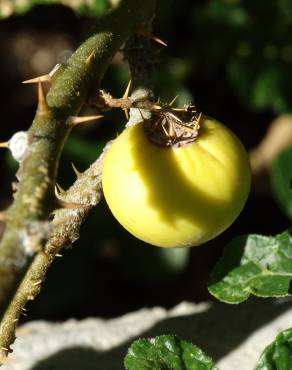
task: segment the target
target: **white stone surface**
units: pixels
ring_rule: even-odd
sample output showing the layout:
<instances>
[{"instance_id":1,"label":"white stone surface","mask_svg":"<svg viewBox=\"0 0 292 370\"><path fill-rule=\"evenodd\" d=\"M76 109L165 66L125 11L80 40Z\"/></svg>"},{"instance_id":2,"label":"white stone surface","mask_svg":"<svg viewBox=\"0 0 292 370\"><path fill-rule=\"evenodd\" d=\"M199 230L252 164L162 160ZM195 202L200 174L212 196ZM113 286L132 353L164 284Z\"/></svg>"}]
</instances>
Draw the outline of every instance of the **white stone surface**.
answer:
<instances>
[{"instance_id":1,"label":"white stone surface","mask_svg":"<svg viewBox=\"0 0 292 370\"><path fill-rule=\"evenodd\" d=\"M292 300L266 300L252 300L237 306L231 306L219 303L209 304L199 304L183 303L168 311L162 308L143 309L118 318L107 320L96 318L91 318L79 321L71 319L63 323L31 322L19 328L17 335L17 339L13 347L14 351L11 357L11 362L4 365L2 370L123 370L123 359L129 345L136 337L151 337L163 334L176 334L182 339L189 340L200 347L212 357L220 370L252 370L256 363L262 351L276 336L279 332L292 326Z\"/></svg>"}]
</instances>

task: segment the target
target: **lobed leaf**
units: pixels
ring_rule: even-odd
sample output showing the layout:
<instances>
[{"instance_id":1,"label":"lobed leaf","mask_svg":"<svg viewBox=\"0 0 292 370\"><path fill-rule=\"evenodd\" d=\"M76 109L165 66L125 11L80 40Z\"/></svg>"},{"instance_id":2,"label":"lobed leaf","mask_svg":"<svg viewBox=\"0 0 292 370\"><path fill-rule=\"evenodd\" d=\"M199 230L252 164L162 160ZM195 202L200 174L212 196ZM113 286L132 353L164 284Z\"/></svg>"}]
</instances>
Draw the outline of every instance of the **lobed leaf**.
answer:
<instances>
[{"instance_id":1,"label":"lobed leaf","mask_svg":"<svg viewBox=\"0 0 292 370\"><path fill-rule=\"evenodd\" d=\"M227 245L221 258L213 270L208 287L209 292L218 299L224 302L233 304L243 302L252 294L259 297L274 297L285 296L289 294L292 277L292 239L291 230L288 230L274 237L270 237L258 235L245 235L234 239Z\"/></svg>"},{"instance_id":2,"label":"lobed leaf","mask_svg":"<svg viewBox=\"0 0 292 370\"><path fill-rule=\"evenodd\" d=\"M276 337L275 341L265 348L254 370L288 370L292 368L292 330L291 328L282 332Z\"/></svg>"},{"instance_id":3,"label":"lobed leaf","mask_svg":"<svg viewBox=\"0 0 292 370\"><path fill-rule=\"evenodd\" d=\"M213 363L212 359L196 346L188 342L183 341L172 335L164 335L149 339L140 339L134 342L129 349L124 361L125 366L127 370L217 370Z\"/></svg>"}]
</instances>

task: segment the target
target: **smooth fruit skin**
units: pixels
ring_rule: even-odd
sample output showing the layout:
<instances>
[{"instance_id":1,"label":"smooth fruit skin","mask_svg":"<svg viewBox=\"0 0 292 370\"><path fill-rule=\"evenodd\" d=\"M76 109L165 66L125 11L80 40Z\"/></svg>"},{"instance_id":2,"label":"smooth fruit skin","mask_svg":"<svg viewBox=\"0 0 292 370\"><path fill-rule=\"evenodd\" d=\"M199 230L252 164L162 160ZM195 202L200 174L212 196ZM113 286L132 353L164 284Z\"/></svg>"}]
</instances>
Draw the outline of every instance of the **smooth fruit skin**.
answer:
<instances>
[{"instance_id":1,"label":"smooth fruit skin","mask_svg":"<svg viewBox=\"0 0 292 370\"><path fill-rule=\"evenodd\" d=\"M194 142L183 147L177 148L163 148L150 142L144 132L142 124L135 125L125 130L114 142L105 157L102 179L103 189L107 203L113 214L125 229L138 238L150 244L163 247L174 247L197 246L215 237L231 225L241 211L247 199L250 187L250 168L247 153L238 138L226 127L212 118L202 117L200 123L200 134Z\"/></svg>"}]
</instances>

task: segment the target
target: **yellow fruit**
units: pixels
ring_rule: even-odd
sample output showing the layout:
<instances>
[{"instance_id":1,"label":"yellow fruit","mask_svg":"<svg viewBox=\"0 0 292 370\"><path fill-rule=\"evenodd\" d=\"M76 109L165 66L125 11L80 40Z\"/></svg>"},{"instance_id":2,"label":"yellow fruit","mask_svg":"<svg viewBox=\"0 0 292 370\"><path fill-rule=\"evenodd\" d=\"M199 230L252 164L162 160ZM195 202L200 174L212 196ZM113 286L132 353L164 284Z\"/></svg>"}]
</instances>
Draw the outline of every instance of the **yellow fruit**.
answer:
<instances>
[{"instance_id":1,"label":"yellow fruit","mask_svg":"<svg viewBox=\"0 0 292 370\"><path fill-rule=\"evenodd\" d=\"M104 194L109 207L114 215L124 228L138 238L150 244L163 247L179 247L199 245L215 237L231 225L241 211L247 199L250 187L250 168L247 153L238 138L227 128L216 120L204 116L201 118L199 135L193 143L177 148L164 148L150 142L144 132L142 124L135 125L125 130L114 142L105 157L102 179Z\"/></svg>"}]
</instances>

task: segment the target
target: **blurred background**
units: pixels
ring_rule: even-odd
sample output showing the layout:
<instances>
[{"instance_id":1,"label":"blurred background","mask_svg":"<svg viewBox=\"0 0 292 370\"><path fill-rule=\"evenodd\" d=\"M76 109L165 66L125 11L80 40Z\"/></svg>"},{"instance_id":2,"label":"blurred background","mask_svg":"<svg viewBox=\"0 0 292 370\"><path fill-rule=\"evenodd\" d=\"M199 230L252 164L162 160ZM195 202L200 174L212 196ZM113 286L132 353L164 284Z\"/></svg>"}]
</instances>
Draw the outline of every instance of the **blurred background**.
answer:
<instances>
[{"instance_id":1,"label":"blurred background","mask_svg":"<svg viewBox=\"0 0 292 370\"><path fill-rule=\"evenodd\" d=\"M253 175L252 191L245 208L237 220L225 233L203 246L191 249L179 249L165 250L147 245L128 234L114 219L103 200L82 228L80 240L75 243L72 249L64 251L63 258L56 259L39 296L28 308L28 319L62 320L71 317L81 318L91 316L113 317L146 306L161 305L168 308L184 300L198 302L211 299L206 288L208 278L225 245L235 236L246 233L276 234L289 227L292 215L292 119L289 114L292 107L292 2L288 0L200 0L160 0L154 24L154 33L168 44L167 49L157 45L158 62L154 77L155 94L163 101L169 101L178 94L177 105L194 102L201 111L222 121L238 135L250 153ZM64 62L88 34L97 20L93 17L102 15L110 5L108 0L62 2L77 4L79 13L63 5L35 5L26 13L29 1L0 0L0 118L1 124L0 141L7 141L17 130L28 130L36 109L36 85L22 85L21 81L49 72L56 64ZM80 172L85 170L98 156L106 142L122 130L126 120L122 112L108 112L103 121L74 130L67 143L61 160L58 183L65 189L73 183L75 176L71 166L72 161ZM121 97L131 76L120 52L115 58L102 83L102 87L117 97ZM12 201L11 185L18 165L4 149L0 154L1 185L0 192L0 208L5 209Z\"/></svg>"}]
</instances>

